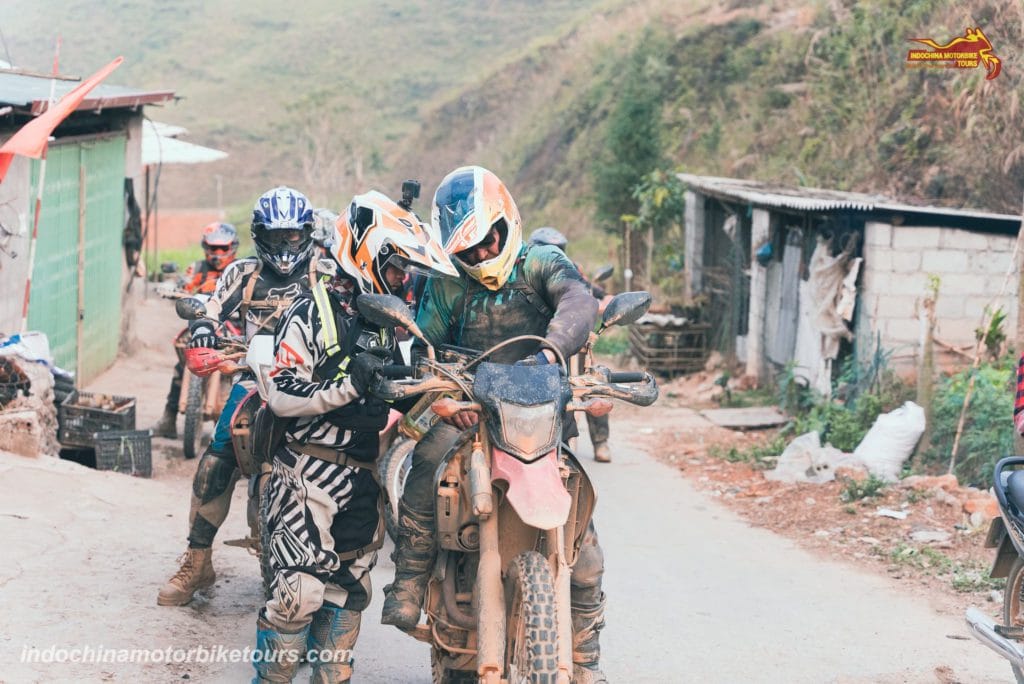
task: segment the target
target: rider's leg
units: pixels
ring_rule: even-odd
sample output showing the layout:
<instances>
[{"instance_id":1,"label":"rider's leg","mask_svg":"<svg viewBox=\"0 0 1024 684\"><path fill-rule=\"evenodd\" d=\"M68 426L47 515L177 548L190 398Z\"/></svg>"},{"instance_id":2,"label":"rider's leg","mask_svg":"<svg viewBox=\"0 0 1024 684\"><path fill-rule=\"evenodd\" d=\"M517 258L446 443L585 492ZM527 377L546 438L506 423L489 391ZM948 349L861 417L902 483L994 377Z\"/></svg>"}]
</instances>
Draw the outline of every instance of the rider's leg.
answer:
<instances>
[{"instance_id":1,"label":"rider's leg","mask_svg":"<svg viewBox=\"0 0 1024 684\"><path fill-rule=\"evenodd\" d=\"M412 464L399 505L399 534L395 551L395 582L385 587L385 601L382 612L382 622L407 630L414 628L418 622L430 568L434 560L435 510L433 483L436 470L441 461L457 442L462 431L439 421L414 448Z\"/></svg>"},{"instance_id":2,"label":"rider's leg","mask_svg":"<svg viewBox=\"0 0 1024 684\"><path fill-rule=\"evenodd\" d=\"M166 400L165 407L162 417L153 428L154 436L163 437L173 439L177 438L176 423L184 369L183 365L180 360L176 365Z\"/></svg>"},{"instance_id":3,"label":"rider's leg","mask_svg":"<svg viewBox=\"0 0 1024 684\"><path fill-rule=\"evenodd\" d=\"M599 632L604 626L605 595L602 591L604 564L603 552L599 544L593 521L591 521L583 540L577 560L572 569L570 584L571 606L571 615L574 637L573 641L574 683L587 684L607 681L599 667L600 652Z\"/></svg>"},{"instance_id":4,"label":"rider's leg","mask_svg":"<svg viewBox=\"0 0 1024 684\"><path fill-rule=\"evenodd\" d=\"M193 479L192 496L190 502L188 548L179 569L158 594L158 605L183 605L189 602L197 590L211 586L216 581L212 565L212 546L216 533L227 516L235 483L240 477L230 440L230 421L235 409L248 390L236 382L219 417L214 435L214 439L201 456Z\"/></svg>"},{"instance_id":5,"label":"rider's leg","mask_svg":"<svg viewBox=\"0 0 1024 684\"><path fill-rule=\"evenodd\" d=\"M611 462L611 456L608 445L609 433L609 417L607 414L602 416L592 416L587 413L587 419L591 442L593 447L594 457L595 461L600 462Z\"/></svg>"},{"instance_id":6,"label":"rider's leg","mask_svg":"<svg viewBox=\"0 0 1024 684\"><path fill-rule=\"evenodd\" d=\"M370 571L376 559L376 551L368 551L353 559L340 560L339 553L370 546L378 526L380 492L371 471L330 464L283 448L278 452L266 491L262 516L265 526L267 563L274 574L268 601L260 617L259 629L270 626L276 634L292 635L307 634L312 670L311 682L329 684L348 681L352 672L351 652L359 632L361 612L370 602ZM264 677L257 662L257 673Z\"/></svg>"}]
</instances>

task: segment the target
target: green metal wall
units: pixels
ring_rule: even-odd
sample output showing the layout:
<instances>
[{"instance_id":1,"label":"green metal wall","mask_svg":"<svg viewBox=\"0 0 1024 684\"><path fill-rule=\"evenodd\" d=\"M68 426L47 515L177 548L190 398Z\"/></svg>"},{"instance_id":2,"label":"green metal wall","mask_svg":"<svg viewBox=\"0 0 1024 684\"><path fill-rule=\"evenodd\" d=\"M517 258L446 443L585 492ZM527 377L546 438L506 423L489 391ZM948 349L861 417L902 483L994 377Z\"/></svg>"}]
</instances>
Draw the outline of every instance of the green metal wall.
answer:
<instances>
[{"instance_id":1,"label":"green metal wall","mask_svg":"<svg viewBox=\"0 0 1024 684\"><path fill-rule=\"evenodd\" d=\"M79 386L96 377L112 363L117 354L121 329L122 232L124 224L123 185L124 181L125 137L51 145L48 151L45 184L35 263L33 271L28 325L30 330L41 330L47 334L54 359L59 366L77 372ZM77 347L79 207L79 167L84 167L86 189L84 307L82 314L83 333L81 359ZM34 161L31 182L33 203L38 183L40 163Z\"/></svg>"}]
</instances>

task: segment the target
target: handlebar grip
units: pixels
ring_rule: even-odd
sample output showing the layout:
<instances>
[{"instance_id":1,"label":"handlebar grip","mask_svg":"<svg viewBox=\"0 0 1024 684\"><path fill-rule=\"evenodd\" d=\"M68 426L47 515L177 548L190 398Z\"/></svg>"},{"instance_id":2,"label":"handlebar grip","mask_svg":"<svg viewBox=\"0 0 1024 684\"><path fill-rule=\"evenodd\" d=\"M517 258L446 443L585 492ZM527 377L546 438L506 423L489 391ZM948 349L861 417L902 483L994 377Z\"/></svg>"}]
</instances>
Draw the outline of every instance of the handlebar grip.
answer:
<instances>
[{"instance_id":1,"label":"handlebar grip","mask_svg":"<svg viewBox=\"0 0 1024 684\"><path fill-rule=\"evenodd\" d=\"M609 382L616 383L632 383L644 381L646 373L642 372L626 372L610 372L608 375Z\"/></svg>"},{"instance_id":2,"label":"handlebar grip","mask_svg":"<svg viewBox=\"0 0 1024 684\"><path fill-rule=\"evenodd\" d=\"M404 378L411 377L415 374L415 369L413 366L403 365L391 365L389 366L384 366L381 370L382 376L389 378Z\"/></svg>"}]
</instances>

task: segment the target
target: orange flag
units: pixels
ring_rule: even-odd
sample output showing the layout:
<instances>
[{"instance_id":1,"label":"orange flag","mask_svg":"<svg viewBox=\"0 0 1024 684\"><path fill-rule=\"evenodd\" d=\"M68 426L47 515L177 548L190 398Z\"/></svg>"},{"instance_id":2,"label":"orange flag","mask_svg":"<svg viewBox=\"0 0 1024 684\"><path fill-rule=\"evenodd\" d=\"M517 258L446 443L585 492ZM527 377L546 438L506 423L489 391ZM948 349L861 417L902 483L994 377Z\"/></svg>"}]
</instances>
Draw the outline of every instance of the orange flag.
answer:
<instances>
[{"instance_id":1,"label":"orange flag","mask_svg":"<svg viewBox=\"0 0 1024 684\"><path fill-rule=\"evenodd\" d=\"M55 105L48 107L45 112L22 127L0 147L0 183L3 180L15 154L33 158L41 158L46 150L49 138L55 128L77 108L88 94L123 62L123 57L118 57L110 63L62 97Z\"/></svg>"}]
</instances>

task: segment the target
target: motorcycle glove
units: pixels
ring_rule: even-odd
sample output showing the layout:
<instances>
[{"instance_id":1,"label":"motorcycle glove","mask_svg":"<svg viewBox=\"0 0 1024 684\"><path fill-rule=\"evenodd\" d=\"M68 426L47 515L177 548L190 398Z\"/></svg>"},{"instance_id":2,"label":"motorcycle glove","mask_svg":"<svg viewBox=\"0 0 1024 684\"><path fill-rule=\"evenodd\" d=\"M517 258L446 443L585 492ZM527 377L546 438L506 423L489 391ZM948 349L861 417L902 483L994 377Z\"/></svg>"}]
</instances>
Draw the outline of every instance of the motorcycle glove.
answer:
<instances>
[{"instance_id":1,"label":"motorcycle glove","mask_svg":"<svg viewBox=\"0 0 1024 684\"><path fill-rule=\"evenodd\" d=\"M390 351L378 348L363 352L352 358L348 370L350 379L353 387L359 395L363 396L372 391L382 380L381 371L384 365L384 358L390 357Z\"/></svg>"},{"instance_id":2,"label":"motorcycle glove","mask_svg":"<svg viewBox=\"0 0 1024 684\"><path fill-rule=\"evenodd\" d=\"M218 347L218 339L212 327L201 325L194 328L191 332L191 338L188 344L189 349L203 348L214 349Z\"/></svg>"}]
</instances>

